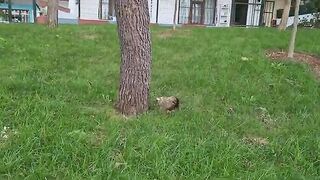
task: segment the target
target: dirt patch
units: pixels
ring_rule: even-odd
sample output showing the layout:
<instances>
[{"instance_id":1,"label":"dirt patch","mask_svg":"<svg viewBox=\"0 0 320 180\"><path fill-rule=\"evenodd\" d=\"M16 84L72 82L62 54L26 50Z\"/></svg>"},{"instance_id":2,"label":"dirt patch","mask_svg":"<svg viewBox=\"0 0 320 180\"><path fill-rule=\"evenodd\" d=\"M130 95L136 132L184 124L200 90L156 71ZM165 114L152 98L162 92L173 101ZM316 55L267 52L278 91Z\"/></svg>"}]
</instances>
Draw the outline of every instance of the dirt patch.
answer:
<instances>
[{"instance_id":1,"label":"dirt patch","mask_svg":"<svg viewBox=\"0 0 320 180\"><path fill-rule=\"evenodd\" d=\"M94 147L98 147L101 146L106 138L106 129L104 127L100 126L96 127L96 128L95 132L92 133L89 139L90 144L94 146Z\"/></svg>"},{"instance_id":2,"label":"dirt patch","mask_svg":"<svg viewBox=\"0 0 320 180\"><path fill-rule=\"evenodd\" d=\"M303 53L294 53L294 58L292 59L288 58L288 53L284 51L274 50L270 50L266 52L266 56L272 60L289 61L308 64L311 70L315 73L318 78L320 78L320 57L318 57L314 55Z\"/></svg>"},{"instance_id":3,"label":"dirt patch","mask_svg":"<svg viewBox=\"0 0 320 180\"><path fill-rule=\"evenodd\" d=\"M188 36L190 34L190 30L185 30L185 29L183 30L179 29L178 31L178 29L174 31L175 30L169 29L168 30L162 31L158 33L157 32L157 36L161 39L166 39L176 36L180 36L178 37L184 36Z\"/></svg>"},{"instance_id":4,"label":"dirt patch","mask_svg":"<svg viewBox=\"0 0 320 180\"><path fill-rule=\"evenodd\" d=\"M100 38L99 34L95 33L81 32L80 33L79 31L78 36L80 39L89 40L95 40L99 38Z\"/></svg>"},{"instance_id":5,"label":"dirt patch","mask_svg":"<svg viewBox=\"0 0 320 180\"><path fill-rule=\"evenodd\" d=\"M272 118L267 109L263 107L258 107L260 108L256 108L257 117L259 121L263 123L264 126L268 129L273 129L271 128L275 127L275 120L273 119Z\"/></svg>"},{"instance_id":6,"label":"dirt patch","mask_svg":"<svg viewBox=\"0 0 320 180\"><path fill-rule=\"evenodd\" d=\"M247 136L249 137L244 137L242 140L247 144L262 146L265 146L269 144L269 142L267 138L258 137L252 136Z\"/></svg>"},{"instance_id":7,"label":"dirt patch","mask_svg":"<svg viewBox=\"0 0 320 180\"><path fill-rule=\"evenodd\" d=\"M163 31L158 34L158 37L164 39L166 39L172 37L174 35L174 31L172 30L165 30L167 31Z\"/></svg>"},{"instance_id":8,"label":"dirt patch","mask_svg":"<svg viewBox=\"0 0 320 180\"><path fill-rule=\"evenodd\" d=\"M88 35L82 35L82 38L88 40L94 40L98 38L98 35L90 34L92 35L86 34Z\"/></svg>"}]
</instances>

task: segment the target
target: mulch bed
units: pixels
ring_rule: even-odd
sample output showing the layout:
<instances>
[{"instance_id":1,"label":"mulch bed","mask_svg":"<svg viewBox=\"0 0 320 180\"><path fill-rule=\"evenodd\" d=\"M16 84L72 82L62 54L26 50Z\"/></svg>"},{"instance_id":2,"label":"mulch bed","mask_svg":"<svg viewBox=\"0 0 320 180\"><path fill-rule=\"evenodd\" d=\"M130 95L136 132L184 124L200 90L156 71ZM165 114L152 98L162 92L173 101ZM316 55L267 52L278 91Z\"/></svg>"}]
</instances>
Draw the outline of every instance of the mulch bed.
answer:
<instances>
[{"instance_id":1,"label":"mulch bed","mask_svg":"<svg viewBox=\"0 0 320 180\"><path fill-rule=\"evenodd\" d=\"M319 79L320 77L320 57L318 57L314 55L303 53L297 53L299 52L294 53L294 58L292 59L288 58L288 53L284 51L274 50L270 50L266 52L266 56L272 60L283 61L291 61L295 62L308 64L311 69L316 75Z\"/></svg>"}]
</instances>

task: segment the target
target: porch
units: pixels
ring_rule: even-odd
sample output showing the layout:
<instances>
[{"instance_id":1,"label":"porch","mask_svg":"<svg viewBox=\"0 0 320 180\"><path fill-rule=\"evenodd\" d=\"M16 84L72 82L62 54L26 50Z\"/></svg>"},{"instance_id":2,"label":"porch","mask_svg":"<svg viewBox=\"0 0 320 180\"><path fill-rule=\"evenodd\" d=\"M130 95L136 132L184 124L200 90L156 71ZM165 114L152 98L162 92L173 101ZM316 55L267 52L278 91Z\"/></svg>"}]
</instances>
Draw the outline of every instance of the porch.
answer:
<instances>
[{"instance_id":1,"label":"porch","mask_svg":"<svg viewBox=\"0 0 320 180\"><path fill-rule=\"evenodd\" d=\"M34 8L33 1L34 0L11 0L11 8L9 5L8 0L0 0L0 22L9 23L10 20L12 20L12 22L29 23L33 23L36 15L35 11L38 9ZM11 10L11 18L9 17L10 15L10 8Z\"/></svg>"},{"instance_id":2,"label":"porch","mask_svg":"<svg viewBox=\"0 0 320 180\"><path fill-rule=\"evenodd\" d=\"M213 25L216 23L215 22L216 0L180 0L179 6L179 10L178 15L179 13L178 19L178 23L181 24L185 24L206 25Z\"/></svg>"},{"instance_id":3,"label":"porch","mask_svg":"<svg viewBox=\"0 0 320 180\"><path fill-rule=\"evenodd\" d=\"M269 27L274 26L274 17L275 1L273 0L233 0L232 8L231 23L232 26L265 26Z\"/></svg>"}]
</instances>

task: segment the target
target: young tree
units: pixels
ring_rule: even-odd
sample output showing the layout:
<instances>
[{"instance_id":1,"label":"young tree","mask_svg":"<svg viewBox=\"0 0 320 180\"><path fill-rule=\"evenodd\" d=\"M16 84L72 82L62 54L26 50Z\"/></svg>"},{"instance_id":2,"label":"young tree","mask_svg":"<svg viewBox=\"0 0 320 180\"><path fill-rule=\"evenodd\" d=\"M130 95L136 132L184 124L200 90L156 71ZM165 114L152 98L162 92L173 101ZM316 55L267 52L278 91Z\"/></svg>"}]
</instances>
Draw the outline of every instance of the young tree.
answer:
<instances>
[{"instance_id":1,"label":"young tree","mask_svg":"<svg viewBox=\"0 0 320 180\"><path fill-rule=\"evenodd\" d=\"M148 6L148 0L115 0L115 6L118 29L118 34L120 42L121 54L120 83L117 106L118 111L123 114L129 116L137 115L146 112L149 108L149 86L151 75L151 45L149 25L150 22Z\"/></svg>"},{"instance_id":2,"label":"young tree","mask_svg":"<svg viewBox=\"0 0 320 180\"><path fill-rule=\"evenodd\" d=\"M12 1L10 0L8 0L8 18L10 24L12 21Z\"/></svg>"},{"instance_id":3,"label":"young tree","mask_svg":"<svg viewBox=\"0 0 320 180\"><path fill-rule=\"evenodd\" d=\"M115 8L114 5L114 0L109 0L108 14L109 18L108 19L112 17L113 16L114 8Z\"/></svg>"},{"instance_id":4,"label":"young tree","mask_svg":"<svg viewBox=\"0 0 320 180\"><path fill-rule=\"evenodd\" d=\"M299 20L299 12L300 4L300 0L296 0L295 10L294 25L292 32L291 38L289 46L289 50L288 55L289 58L293 58L295 43L297 31L297 28Z\"/></svg>"},{"instance_id":5,"label":"young tree","mask_svg":"<svg viewBox=\"0 0 320 180\"><path fill-rule=\"evenodd\" d=\"M98 14L98 18L101 19L102 19L102 0L99 0Z\"/></svg>"},{"instance_id":6,"label":"young tree","mask_svg":"<svg viewBox=\"0 0 320 180\"><path fill-rule=\"evenodd\" d=\"M32 0L33 8L34 24L35 23L37 22L37 7L36 0Z\"/></svg>"},{"instance_id":7,"label":"young tree","mask_svg":"<svg viewBox=\"0 0 320 180\"><path fill-rule=\"evenodd\" d=\"M58 26L58 12L59 0L48 0L48 6L47 4L48 12L47 10L48 14L47 12L48 18L48 27L50 28L54 28Z\"/></svg>"},{"instance_id":8,"label":"young tree","mask_svg":"<svg viewBox=\"0 0 320 180\"><path fill-rule=\"evenodd\" d=\"M178 7L177 3L178 5L178 0L175 0L175 7L174 11L173 24L173 30L177 29L176 28L176 22L177 10L177 5Z\"/></svg>"},{"instance_id":9,"label":"young tree","mask_svg":"<svg viewBox=\"0 0 320 180\"><path fill-rule=\"evenodd\" d=\"M286 30L287 26L287 24L289 16L291 5L291 0L285 0L285 5L282 16L281 21L278 28L280 29L278 30L284 31L282 30Z\"/></svg>"}]
</instances>

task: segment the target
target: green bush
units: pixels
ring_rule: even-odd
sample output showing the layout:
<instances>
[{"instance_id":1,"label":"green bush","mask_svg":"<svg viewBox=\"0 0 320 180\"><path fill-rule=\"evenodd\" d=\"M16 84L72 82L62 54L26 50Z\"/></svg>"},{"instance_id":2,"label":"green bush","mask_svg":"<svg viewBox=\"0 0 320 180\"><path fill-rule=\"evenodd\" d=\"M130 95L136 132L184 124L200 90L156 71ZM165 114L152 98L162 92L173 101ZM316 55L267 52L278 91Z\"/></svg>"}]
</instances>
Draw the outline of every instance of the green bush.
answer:
<instances>
[{"instance_id":1,"label":"green bush","mask_svg":"<svg viewBox=\"0 0 320 180\"><path fill-rule=\"evenodd\" d=\"M320 28L320 20L316 20L316 22L315 22L313 27L318 28Z\"/></svg>"}]
</instances>

